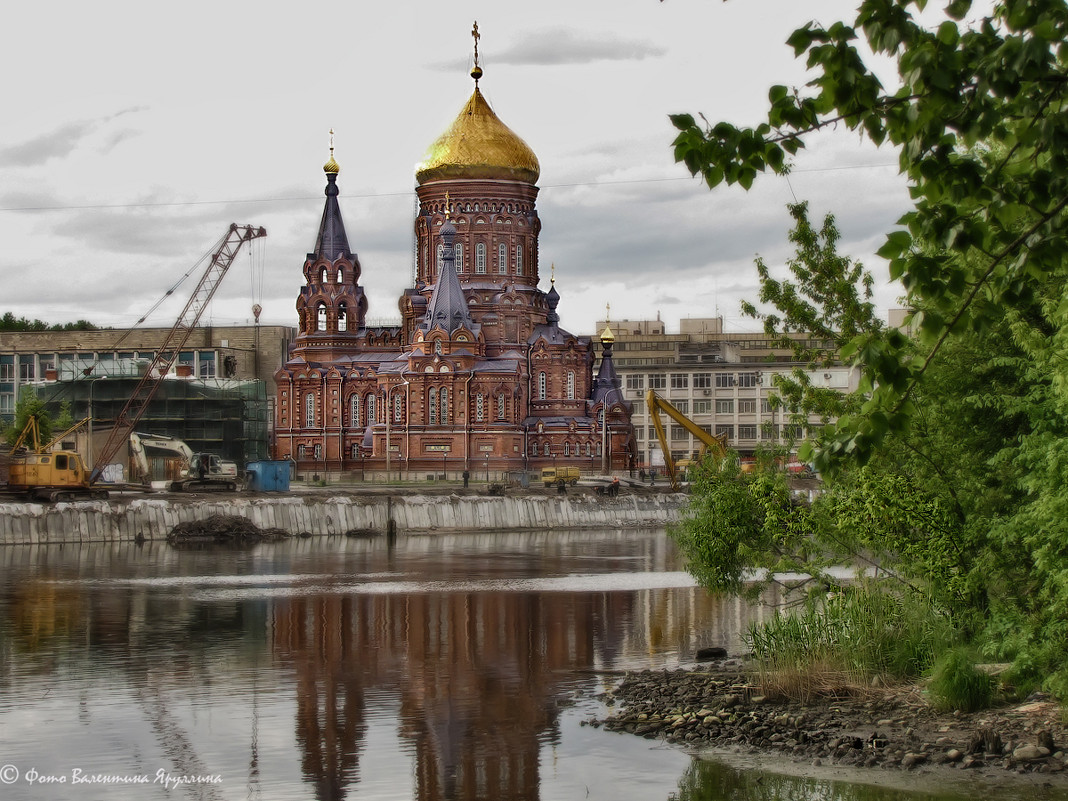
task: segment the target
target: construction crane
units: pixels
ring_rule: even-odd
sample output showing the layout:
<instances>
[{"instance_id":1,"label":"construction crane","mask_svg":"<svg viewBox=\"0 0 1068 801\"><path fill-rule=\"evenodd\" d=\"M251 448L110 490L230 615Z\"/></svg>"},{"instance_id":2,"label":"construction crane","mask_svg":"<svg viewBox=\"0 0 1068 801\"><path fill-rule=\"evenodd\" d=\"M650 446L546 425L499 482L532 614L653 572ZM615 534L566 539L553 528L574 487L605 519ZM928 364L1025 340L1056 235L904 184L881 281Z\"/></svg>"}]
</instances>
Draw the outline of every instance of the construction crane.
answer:
<instances>
[{"instance_id":1,"label":"construction crane","mask_svg":"<svg viewBox=\"0 0 1068 801\"><path fill-rule=\"evenodd\" d=\"M137 424L199 321L202 314L243 244L254 239L267 236L264 228L232 224L215 249L209 264L180 315L160 346L146 372L117 416L113 427L92 469L90 481L95 482L119 449L128 442L129 435Z\"/></svg>"},{"instance_id":2,"label":"construction crane","mask_svg":"<svg viewBox=\"0 0 1068 801\"><path fill-rule=\"evenodd\" d=\"M667 414L670 418L690 432L702 445L700 452L701 456L710 451L720 458L726 456L726 435L714 436L691 420L666 400L660 397L652 388L646 392L646 403L664 456L665 464L673 489L678 490L680 486L679 478L676 474L676 462L672 455L668 439L660 416L661 412Z\"/></svg>"}]
</instances>

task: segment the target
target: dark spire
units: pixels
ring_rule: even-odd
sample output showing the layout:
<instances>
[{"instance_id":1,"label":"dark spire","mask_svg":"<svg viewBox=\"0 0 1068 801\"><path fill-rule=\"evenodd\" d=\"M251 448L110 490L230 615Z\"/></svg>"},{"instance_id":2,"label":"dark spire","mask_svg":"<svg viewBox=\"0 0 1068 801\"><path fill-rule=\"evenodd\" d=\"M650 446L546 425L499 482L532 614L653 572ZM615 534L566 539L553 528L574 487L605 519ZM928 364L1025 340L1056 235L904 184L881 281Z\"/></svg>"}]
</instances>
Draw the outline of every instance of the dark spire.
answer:
<instances>
[{"instance_id":1,"label":"dark spire","mask_svg":"<svg viewBox=\"0 0 1068 801\"><path fill-rule=\"evenodd\" d=\"M333 156L333 129L331 133L330 160L323 166L327 177L327 185L325 189L326 201L313 253L331 262L343 255L347 256L351 255L337 198L339 193L336 181L340 169Z\"/></svg>"},{"instance_id":2,"label":"dark spire","mask_svg":"<svg viewBox=\"0 0 1068 801\"><path fill-rule=\"evenodd\" d=\"M546 319L549 325L555 326L559 323L560 317L556 310L559 303L560 297L555 288L555 266L553 263L552 268L551 287L549 292L546 296L546 300L549 307L549 312Z\"/></svg>"},{"instance_id":3,"label":"dark spire","mask_svg":"<svg viewBox=\"0 0 1068 801\"><path fill-rule=\"evenodd\" d=\"M421 329L426 332L440 325L449 335L462 325L473 332L476 327L470 316L467 300L459 281L455 268L454 238L456 230L446 212L446 219L440 232L443 248L442 263L438 279L429 302Z\"/></svg>"},{"instance_id":4,"label":"dark spire","mask_svg":"<svg viewBox=\"0 0 1068 801\"><path fill-rule=\"evenodd\" d=\"M602 345L602 355L601 364L593 388L593 400L595 404L602 403L606 406L619 402L626 403L621 387L621 382L616 373L612 357L612 350L614 342L614 336L608 323L605 328L600 337Z\"/></svg>"}]
</instances>

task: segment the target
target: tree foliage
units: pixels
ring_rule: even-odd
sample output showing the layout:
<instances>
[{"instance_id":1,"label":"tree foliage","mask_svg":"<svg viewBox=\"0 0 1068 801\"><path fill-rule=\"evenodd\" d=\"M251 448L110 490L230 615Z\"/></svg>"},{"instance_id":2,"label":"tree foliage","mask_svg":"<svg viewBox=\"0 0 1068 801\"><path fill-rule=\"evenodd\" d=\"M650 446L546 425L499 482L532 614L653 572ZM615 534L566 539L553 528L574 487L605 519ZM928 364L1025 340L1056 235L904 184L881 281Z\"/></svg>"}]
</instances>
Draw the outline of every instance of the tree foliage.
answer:
<instances>
[{"instance_id":1,"label":"tree foliage","mask_svg":"<svg viewBox=\"0 0 1068 801\"><path fill-rule=\"evenodd\" d=\"M15 317L13 313L9 311L0 316L0 332L33 332L56 331L75 331L98 330L96 325L86 320L82 319L72 322L51 325L36 318L32 320L25 317Z\"/></svg>"},{"instance_id":2,"label":"tree foliage","mask_svg":"<svg viewBox=\"0 0 1068 801\"><path fill-rule=\"evenodd\" d=\"M907 344L874 332L859 332L841 351L862 369L866 399L858 414L846 416L816 454L817 464L826 471L845 458L865 463L887 434L904 431L912 418L916 390L948 341L964 332L989 330L1009 311L1026 312L1044 281L1065 278L1068 246L1065 211L1068 200L1068 8L1062 0L997 0L990 15L973 21L971 0L950 0L938 25L921 24L913 14L925 8L926 0L863 0L852 22L809 23L795 31L787 41L815 76L805 87L771 86L766 120L749 129L724 122L708 124L689 114L674 114L676 158L714 187L724 182L748 188L760 171L783 172L810 135L832 126L847 126L879 145L894 145L915 202L878 253L889 260L891 276L903 283L910 305L923 307L912 320L927 348L922 358L910 353ZM872 53L894 60L900 86L885 88L861 54L861 42ZM976 148L996 149L998 158L977 158Z\"/></svg>"},{"instance_id":3,"label":"tree foliage","mask_svg":"<svg viewBox=\"0 0 1068 801\"><path fill-rule=\"evenodd\" d=\"M42 445L52 438L52 422L44 401L38 397L32 386L24 386L20 391L19 398L16 404L13 424L4 430L4 436L9 445L14 445L32 418L36 419L39 440ZM25 441L24 446L33 447L36 443L32 441Z\"/></svg>"}]
</instances>

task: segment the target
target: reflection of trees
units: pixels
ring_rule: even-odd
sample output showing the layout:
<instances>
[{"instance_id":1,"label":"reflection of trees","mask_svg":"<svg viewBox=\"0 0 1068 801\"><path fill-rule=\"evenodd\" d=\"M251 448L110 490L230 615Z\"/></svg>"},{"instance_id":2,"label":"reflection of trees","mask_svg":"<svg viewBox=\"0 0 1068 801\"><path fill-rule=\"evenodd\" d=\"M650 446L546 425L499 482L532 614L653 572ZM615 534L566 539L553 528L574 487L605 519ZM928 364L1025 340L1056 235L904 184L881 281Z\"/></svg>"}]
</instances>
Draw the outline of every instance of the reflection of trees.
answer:
<instances>
[{"instance_id":1,"label":"reflection of trees","mask_svg":"<svg viewBox=\"0 0 1068 801\"><path fill-rule=\"evenodd\" d=\"M719 762L694 759L678 783L678 792L670 795L668 801L723 801L727 799L745 799L749 801L871 801L908 801L916 798L915 792L873 786L762 772L758 770L734 768Z\"/></svg>"}]
</instances>

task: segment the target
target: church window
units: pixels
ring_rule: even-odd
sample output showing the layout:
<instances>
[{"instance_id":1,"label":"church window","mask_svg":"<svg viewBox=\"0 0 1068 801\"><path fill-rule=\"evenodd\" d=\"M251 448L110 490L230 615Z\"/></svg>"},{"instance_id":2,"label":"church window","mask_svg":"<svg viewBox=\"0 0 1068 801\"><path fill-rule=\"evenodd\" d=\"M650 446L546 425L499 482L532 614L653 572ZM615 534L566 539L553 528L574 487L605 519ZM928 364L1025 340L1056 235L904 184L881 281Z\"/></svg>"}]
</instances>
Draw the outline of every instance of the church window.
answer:
<instances>
[{"instance_id":1,"label":"church window","mask_svg":"<svg viewBox=\"0 0 1068 801\"><path fill-rule=\"evenodd\" d=\"M428 423L431 425L437 425L437 388L431 388L428 393Z\"/></svg>"},{"instance_id":2,"label":"church window","mask_svg":"<svg viewBox=\"0 0 1068 801\"><path fill-rule=\"evenodd\" d=\"M480 422L484 420L484 397L483 393L476 393L476 400L475 409L476 421Z\"/></svg>"},{"instance_id":3,"label":"church window","mask_svg":"<svg viewBox=\"0 0 1068 801\"><path fill-rule=\"evenodd\" d=\"M551 447L550 445L547 441L544 445L544 449L543 452L545 456L550 456L551 454Z\"/></svg>"},{"instance_id":4,"label":"church window","mask_svg":"<svg viewBox=\"0 0 1068 801\"><path fill-rule=\"evenodd\" d=\"M299 444L297 448L297 455L299 459L304 459L306 452L306 446L303 444Z\"/></svg>"},{"instance_id":5,"label":"church window","mask_svg":"<svg viewBox=\"0 0 1068 801\"><path fill-rule=\"evenodd\" d=\"M499 394L496 398L496 412L498 420L504 420L506 407L505 404L505 398L503 394Z\"/></svg>"},{"instance_id":6,"label":"church window","mask_svg":"<svg viewBox=\"0 0 1068 801\"><path fill-rule=\"evenodd\" d=\"M462 257L463 249L461 243L457 242L454 246L455 268L459 273L462 269L463 260Z\"/></svg>"},{"instance_id":7,"label":"church window","mask_svg":"<svg viewBox=\"0 0 1068 801\"><path fill-rule=\"evenodd\" d=\"M340 303L338 309L337 330L342 332L347 331L348 315L346 303Z\"/></svg>"},{"instance_id":8,"label":"church window","mask_svg":"<svg viewBox=\"0 0 1068 801\"><path fill-rule=\"evenodd\" d=\"M313 453L313 458L316 460L320 460L322 457L322 448L321 444L314 444Z\"/></svg>"},{"instance_id":9,"label":"church window","mask_svg":"<svg viewBox=\"0 0 1068 801\"><path fill-rule=\"evenodd\" d=\"M310 428L315 427L315 397L314 393L308 393L305 397L305 427Z\"/></svg>"},{"instance_id":10,"label":"church window","mask_svg":"<svg viewBox=\"0 0 1068 801\"><path fill-rule=\"evenodd\" d=\"M475 203L474 210L476 212L480 211L480 205L479 203Z\"/></svg>"},{"instance_id":11,"label":"church window","mask_svg":"<svg viewBox=\"0 0 1068 801\"><path fill-rule=\"evenodd\" d=\"M344 283L344 277L343 268L339 267L337 273L337 283L340 284Z\"/></svg>"},{"instance_id":12,"label":"church window","mask_svg":"<svg viewBox=\"0 0 1068 801\"><path fill-rule=\"evenodd\" d=\"M350 450L351 458L354 460L359 458L359 444L353 443Z\"/></svg>"},{"instance_id":13,"label":"church window","mask_svg":"<svg viewBox=\"0 0 1068 801\"><path fill-rule=\"evenodd\" d=\"M367 424L374 424L376 420L375 408L376 404L376 395L373 393L369 393L367 397L366 405L367 411Z\"/></svg>"},{"instance_id":14,"label":"church window","mask_svg":"<svg viewBox=\"0 0 1068 801\"><path fill-rule=\"evenodd\" d=\"M603 427L604 423L604 418L605 410L603 406L598 410L598 416L597 418L598 422L598 426Z\"/></svg>"},{"instance_id":15,"label":"church window","mask_svg":"<svg viewBox=\"0 0 1068 801\"><path fill-rule=\"evenodd\" d=\"M448 391L446 388L442 388L440 392L440 421L442 425L448 424L449 420L448 395Z\"/></svg>"},{"instance_id":16,"label":"church window","mask_svg":"<svg viewBox=\"0 0 1068 801\"><path fill-rule=\"evenodd\" d=\"M476 267L475 272L479 274L486 274L486 247L484 243L478 243L476 247Z\"/></svg>"},{"instance_id":17,"label":"church window","mask_svg":"<svg viewBox=\"0 0 1068 801\"><path fill-rule=\"evenodd\" d=\"M564 446L564 455L565 457L569 457L571 455L570 450L570 443L565 441Z\"/></svg>"},{"instance_id":18,"label":"church window","mask_svg":"<svg viewBox=\"0 0 1068 801\"><path fill-rule=\"evenodd\" d=\"M320 273L320 284L326 284L328 279L327 268L323 267Z\"/></svg>"},{"instance_id":19,"label":"church window","mask_svg":"<svg viewBox=\"0 0 1068 801\"><path fill-rule=\"evenodd\" d=\"M599 441L596 446L596 456L599 456L598 457L602 456L602 445Z\"/></svg>"},{"instance_id":20,"label":"church window","mask_svg":"<svg viewBox=\"0 0 1068 801\"><path fill-rule=\"evenodd\" d=\"M442 341L439 339L434 340L434 350L435 354L442 355L443 351Z\"/></svg>"},{"instance_id":21,"label":"church window","mask_svg":"<svg viewBox=\"0 0 1068 801\"><path fill-rule=\"evenodd\" d=\"M571 400L575 399L575 373L572 371L568 371L567 376L567 398Z\"/></svg>"},{"instance_id":22,"label":"church window","mask_svg":"<svg viewBox=\"0 0 1068 801\"><path fill-rule=\"evenodd\" d=\"M522 245L516 245L516 262L515 273L518 277L523 275L523 254Z\"/></svg>"},{"instance_id":23,"label":"church window","mask_svg":"<svg viewBox=\"0 0 1068 801\"><path fill-rule=\"evenodd\" d=\"M536 441L530 444L530 456L537 456L538 449Z\"/></svg>"},{"instance_id":24,"label":"church window","mask_svg":"<svg viewBox=\"0 0 1068 801\"><path fill-rule=\"evenodd\" d=\"M444 248L442 244L437 244L437 256L436 269L439 274L441 272L444 256Z\"/></svg>"},{"instance_id":25,"label":"church window","mask_svg":"<svg viewBox=\"0 0 1068 801\"><path fill-rule=\"evenodd\" d=\"M507 273L507 248L504 243L500 243L498 247L498 271L501 275Z\"/></svg>"},{"instance_id":26,"label":"church window","mask_svg":"<svg viewBox=\"0 0 1068 801\"><path fill-rule=\"evenodd\" d=\"M401 394L398 393L394 395L393 419L398 422L402 420L402 398Z\"/></svg>"},{"instance_id":27,"label":"church window","mask_svg":"<svg viewBox=\"0 0 1068 801\"><path fill-rule=\"evenodd\" d=\"M586 455L587 457L591 456L591 446L590 442L586 442Z\"/></svg>"},{"instance_id":28,"label":"church window","mask_svg":"<svg viewBox=\"0 0 1068 801\"><path fill-rule=\"evenodd\" d=\"M424 273L428 268L428 245L424 244L422 252L422 257Z\"/></svg>"},{"instance_id":29,"label":"church window","mask_svg":"<svg viewBox=\"0 0 1068 801\"><path fill-rule=\"evenodd\" d=\"M317 307L317 331L325 331L327 328L327 312L325 304L319 304Z\"/></svg>"},{"instance_id":30,"label":"church window","mask_svg":"<svg viewBox=\"0 0 1068 801\"><path fill-rule=\"evenodd\" d=\"M349 428L358 428L360 424L360 397L358 394L354 394L350 400L350 413Z\"/></svg>"},{"instance_id":31,"label":"church window","mask_svg":"<svg viewBox=\"0 0 1068 801\"><path fill-rule=\"evenodd\" d=\"M545 372L539 372L538 381L538 398L542 400L546 399L547 395L547 377Z\"/></svg>"}]
</instances>

